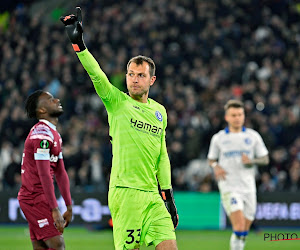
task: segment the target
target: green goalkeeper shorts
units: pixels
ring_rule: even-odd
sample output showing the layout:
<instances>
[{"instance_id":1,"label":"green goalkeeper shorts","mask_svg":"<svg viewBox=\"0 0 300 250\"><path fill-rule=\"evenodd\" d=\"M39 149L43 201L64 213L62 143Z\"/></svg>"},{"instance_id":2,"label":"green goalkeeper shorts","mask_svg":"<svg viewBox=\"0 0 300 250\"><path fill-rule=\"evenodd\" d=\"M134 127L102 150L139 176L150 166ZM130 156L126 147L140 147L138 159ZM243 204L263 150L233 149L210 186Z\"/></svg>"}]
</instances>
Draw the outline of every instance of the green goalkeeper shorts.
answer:
<instances>
[{"instance_id":1,"label":"green goalkeeper shorts","mask_svg":"<svg viewBox=\"0 0 300 250\"><path fill-rule=\"evenodd\" d=\"M109 208L112 216L113 226L114 245L116 250L133 249L139 248L144 242L146 246L150 245L157 245L163 241L172 239L176 240L175 232L171 217L165 206L163 201L159 193L146 191L123 187L115 187L109 189Z\"/></svg>"}]
</instances>

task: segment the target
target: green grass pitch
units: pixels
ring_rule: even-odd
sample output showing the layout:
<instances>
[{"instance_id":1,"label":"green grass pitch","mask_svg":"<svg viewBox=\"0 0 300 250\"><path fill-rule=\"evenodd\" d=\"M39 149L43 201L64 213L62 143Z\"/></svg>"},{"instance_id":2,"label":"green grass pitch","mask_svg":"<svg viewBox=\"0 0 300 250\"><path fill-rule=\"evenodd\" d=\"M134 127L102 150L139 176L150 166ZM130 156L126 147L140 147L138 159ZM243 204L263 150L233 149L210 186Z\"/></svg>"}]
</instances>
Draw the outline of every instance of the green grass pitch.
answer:
<instances>
[{"instance_id":1,"label":"green grass pitch","mask_svg":"<svg viewBox=\"0 0 300 250\"><path fill-rule=\"evenodd\" d=\"M197 231L177 230L177 240L179 250L229 250L229 239L231 234L230 230L219 231L215 230L203 230ZM65 230L64 236L66 245L66 249L73 250L114 250L113 245L112 230L94 231L89 231L83 226L71 226ZM264 229L264 231L258 234L250 232L245 249L246 250L253 250L283 249L285 250L300 249L300 240L276 241L264 241L264 233L296 233L300 238L300 233L299 229L295 230L278 229L277 231ZM29 237L29 232L27 226L22 226L0 225L0 250L28 250L32 249ZM140 250L155 250L153 246L147 248L144 245Z\"/></svg>"}]
</instances>

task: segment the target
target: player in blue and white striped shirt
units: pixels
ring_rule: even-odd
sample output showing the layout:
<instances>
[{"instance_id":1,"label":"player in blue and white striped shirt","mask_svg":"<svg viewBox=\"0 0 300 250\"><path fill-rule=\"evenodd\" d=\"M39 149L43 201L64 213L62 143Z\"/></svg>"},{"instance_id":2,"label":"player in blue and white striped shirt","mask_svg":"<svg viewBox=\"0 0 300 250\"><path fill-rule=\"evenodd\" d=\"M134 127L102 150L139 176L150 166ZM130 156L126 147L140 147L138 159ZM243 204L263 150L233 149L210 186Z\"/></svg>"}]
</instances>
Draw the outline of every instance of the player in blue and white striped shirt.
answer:
<instances>
[{"instance_id":1,"label":"player in blue and white striped shirt","mask_svg":"<svg viewBox=\"0 0 300 250\"><path fill-rule=\"evenodd\" d=\"M259 133L252 129L244 127L245 115L243 103L237 100L229 100L225 106L225 119L229 126L220 131L213 136L210 145L208 156L209 164L213 168L220 192L223 205L232 225L233 231L230 241L230 246L231 250L240 250L244 249L245 239L252 223L255 217L256 205L255 165L267 165L269 161L268 151Z\"/></svg>"}]
</instances>

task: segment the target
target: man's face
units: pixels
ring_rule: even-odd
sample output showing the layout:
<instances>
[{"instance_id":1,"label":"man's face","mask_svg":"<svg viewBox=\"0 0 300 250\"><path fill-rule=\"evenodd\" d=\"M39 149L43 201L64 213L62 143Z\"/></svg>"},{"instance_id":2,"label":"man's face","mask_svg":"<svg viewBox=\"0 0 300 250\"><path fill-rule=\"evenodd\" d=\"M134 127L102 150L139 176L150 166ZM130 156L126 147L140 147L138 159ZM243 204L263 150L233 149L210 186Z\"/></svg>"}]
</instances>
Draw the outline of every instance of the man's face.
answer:
<instances>
[{"instance_id":1,"label":"man's face","mask_svg":"<svg viewBox=\"0 0 300 250\"><path fill-rule=\"evenodd\" d=\"M63 109L59 99L53 97L49 92L46 92L42 94L41 95L39 98L38 108L40 108L44 111L49 114L50 117L59 117L62 113L63 115Z\"/></svg>"},{"instance_id":2,"label":"man's face","mask_svg":"<svg viewBox=\"0 0 300 250\"><path fill-rule=\"evenodd\" d=\"M149 71L150 67L148 63L147 62L143 62L143 64L139 65L135 64L137 63L131 62L128 68L128 70L126 76L126 81L128 90L131 96L142 96L150 91L149 90L150 86L152 86L156 78L156 76L154 76L150 77L150 75Z\"/></svg>"},{"instance_id":3,"label":"man's face","mask_svg":"<svg viewBox=\"0 0 300 250\"><path fill-rule=\"evenodd\" d=\"M243 108L236 108L232 107L228 109L225 114L225 119L229 126L235 129L241 129L244 124L245 119L245 115L244 110Z\"/></svg>"}]
</instances>

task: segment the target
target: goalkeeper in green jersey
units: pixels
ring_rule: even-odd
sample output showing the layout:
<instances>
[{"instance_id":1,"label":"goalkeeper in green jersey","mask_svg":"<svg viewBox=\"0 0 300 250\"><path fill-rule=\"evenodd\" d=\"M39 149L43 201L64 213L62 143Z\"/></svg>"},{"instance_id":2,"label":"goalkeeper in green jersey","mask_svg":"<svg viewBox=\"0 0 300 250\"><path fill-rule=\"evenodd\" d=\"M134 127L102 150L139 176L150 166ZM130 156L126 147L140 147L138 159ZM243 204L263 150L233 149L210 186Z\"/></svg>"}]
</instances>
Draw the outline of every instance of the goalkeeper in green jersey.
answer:
<instances>
[{"instance_id":1,"label":"goalkeeper in green jersey","mask_svg":"<svg viewBox=\"0 0 300 250\"><path fill-rule=\"evenodd\" d=\"M67 34L79 59L91 78L97 93L102 100L107 110L113 149L113 158L109 189L109 205L113 222L113 230L115 249L119 250L128 249L139 249L142 244L155 245L157 250L167 249L172 250L177 250L175 231L178 221L178 215L174 201L171 183L171 169L166 147L165 132L167 125L167 115L164 107L148 97L150 87L156 81L155 70L155 65L152 59L144 56L138 56L131 59L127 65L126 81L129 94L122 92L112 85L92 55L86 48L82 35L83 31L82 26L81 10L78 6L76 15L69 15L60 18L64 24ZM158 182L161 189L161 196L158 190Z\"/></svg>"}]
</instances>

